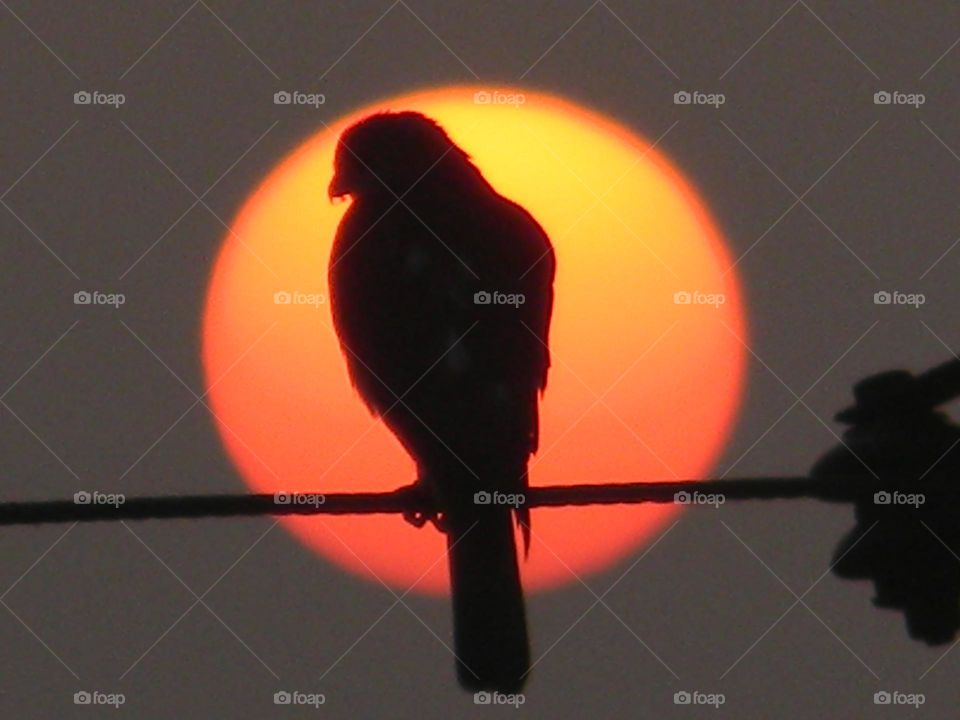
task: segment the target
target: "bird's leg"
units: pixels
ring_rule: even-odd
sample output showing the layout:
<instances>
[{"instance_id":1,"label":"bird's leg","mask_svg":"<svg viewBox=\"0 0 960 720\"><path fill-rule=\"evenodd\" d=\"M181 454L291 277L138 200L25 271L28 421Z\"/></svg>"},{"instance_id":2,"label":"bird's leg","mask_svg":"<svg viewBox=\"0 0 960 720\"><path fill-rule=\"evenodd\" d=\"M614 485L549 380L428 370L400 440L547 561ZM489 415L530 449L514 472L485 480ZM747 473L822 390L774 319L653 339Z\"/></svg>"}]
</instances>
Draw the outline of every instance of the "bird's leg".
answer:
<instances>
[{"instance_id":1,"label":"bird's leg","mask_svg":"<svg viewBox=\"0 0 960 720\"><path fill-rule=\"evenodd\" d=\"M433 523L441 532L445 532L443 521L440 515L434 495L428 483L419 477L412 485L401 488L397 491L405 494L409 499L412 509L404 510L403 517L406 521L418 528L423 527L428 521Z\"/></svg>"}]
</instances>

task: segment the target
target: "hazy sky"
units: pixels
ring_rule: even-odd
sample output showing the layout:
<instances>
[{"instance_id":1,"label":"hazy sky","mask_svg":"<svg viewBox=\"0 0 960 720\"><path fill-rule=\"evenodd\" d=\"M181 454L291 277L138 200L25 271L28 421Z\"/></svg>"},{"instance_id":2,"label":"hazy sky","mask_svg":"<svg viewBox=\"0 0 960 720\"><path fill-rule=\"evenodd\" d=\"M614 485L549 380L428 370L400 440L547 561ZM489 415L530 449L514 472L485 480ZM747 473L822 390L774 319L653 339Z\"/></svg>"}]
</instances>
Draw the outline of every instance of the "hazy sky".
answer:
<instances>
[{"instance_id":1,"label":"hazy sky","mask_svg":"<svg viewBox=\"0 0 960 720\"><path fill-rule=\"evenodd\" d=\"M278 158L321 125L378 97L429 86L467 82L501 88L517 84L565 96L655 139L676 123L659 145L696 186L727 235L745 290L753 354L742 415L714 474L804 474L843 429L830 418L849 401L853 381L893 366L920 370L960 351L958 266L960 150L958 83L960 8L951 3L677 2L292 2L57 3L8 0L0 6L0 228L2 352L0 426L4 499L68 497L84 486L137 494L243 492L203 405L198 332L206 282L227 221ZM483 717L513 713L553 718L595 716L863 717L874 713L873 694L880 689L926 694L918 717L949 717L960 696L955 680L960 654L910 643L900 615L870 609L871 587L825 576L836 543L852 523L851 509L810 502L764 503L691 511L604 596L606 589L639 558L528 602L534 658L539 658L521 709L478 707L455 685L448 604L411 595L399 602L383 586L354 579L310 553L270 519L151 522L0 530L0 703L7 717L74 717L74 692L124 693L123 712L138 717ZM73 305L73 292L94 287L126 295L118 311ZM294 88L326 95L321 110L273 105L273 92ZM325 694L321 709L274 706L278 689ZM674 705L679 690L725 694L721 710ZM881 290L925 294L920 309L873 304ZM723 107L675 105L679 90L725 94ZM78 91L124 94L122 107L74 104ZM898 93L891 104L874 103L879 91Z\"/></svg>"}]
</instances>

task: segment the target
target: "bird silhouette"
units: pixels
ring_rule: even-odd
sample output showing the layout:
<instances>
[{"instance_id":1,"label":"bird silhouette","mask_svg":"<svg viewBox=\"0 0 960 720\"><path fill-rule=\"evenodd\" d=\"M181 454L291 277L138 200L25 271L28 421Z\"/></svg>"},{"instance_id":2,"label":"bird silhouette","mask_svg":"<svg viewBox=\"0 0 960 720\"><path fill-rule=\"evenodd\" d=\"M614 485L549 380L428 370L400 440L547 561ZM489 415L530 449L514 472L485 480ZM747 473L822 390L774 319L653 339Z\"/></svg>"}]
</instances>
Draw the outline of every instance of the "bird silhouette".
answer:
<instances>
[{"instance_id":1,"label":"bird silhouette","mask_svg":"<svg viewBox=\"0 0 960 720\"><path fill-rule=\"evenodd\" d=\"M418 526L431 519L447 534L458 678L470 690L519 691L529 671L529 644L514 534L513 518L523 533L525 552L529 549L529 510L523 506L529 457L538 447L538 399L546 387L549 364L548 334L553 302L554 253L546 233L524 208L497 193L466 154L435 121L413 111L370 115L341 133L335 155L330 199L349 196L351 202L336 233L329 266L332 313L351 381L371 411L383 420L415 461L419 473L414 488L429 511L407 517Z\"/></svg>"}]
</instances>

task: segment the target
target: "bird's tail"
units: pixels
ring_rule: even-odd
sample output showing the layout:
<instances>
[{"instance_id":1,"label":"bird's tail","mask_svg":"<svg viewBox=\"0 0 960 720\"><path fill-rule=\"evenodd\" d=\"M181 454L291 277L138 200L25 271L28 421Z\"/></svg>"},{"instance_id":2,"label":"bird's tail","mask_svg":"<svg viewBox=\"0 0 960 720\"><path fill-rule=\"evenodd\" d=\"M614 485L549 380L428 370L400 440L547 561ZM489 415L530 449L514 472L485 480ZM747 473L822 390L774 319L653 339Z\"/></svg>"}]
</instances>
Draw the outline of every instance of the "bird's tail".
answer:
<instances>
[{"instance_id":1,"label":"bird's tail","mask_svg":"<svg viewBox=\"0 0 960 720\"><path fill-rule=\"evenodd\" d=\"M524 553L524 559L528 559L531 536L531 519L529 507L518 507L514 510L516 522L522 534Z\"/></svg>"},{"instance_id":2,"label":"bird's tail","mask_svg":"<svg viewBox=\"0 0 960 720\"><path fill-rule=\"evenodd\" d=\"M453 608L455 650L459 682L472 691L493 690L505 693L515 693L521 691L529 669L529 650L523 593L520 578L510 509L506 506L488 505L472 505L451 509L447 514L448 546Z\"/></svg>"}]
</instances>

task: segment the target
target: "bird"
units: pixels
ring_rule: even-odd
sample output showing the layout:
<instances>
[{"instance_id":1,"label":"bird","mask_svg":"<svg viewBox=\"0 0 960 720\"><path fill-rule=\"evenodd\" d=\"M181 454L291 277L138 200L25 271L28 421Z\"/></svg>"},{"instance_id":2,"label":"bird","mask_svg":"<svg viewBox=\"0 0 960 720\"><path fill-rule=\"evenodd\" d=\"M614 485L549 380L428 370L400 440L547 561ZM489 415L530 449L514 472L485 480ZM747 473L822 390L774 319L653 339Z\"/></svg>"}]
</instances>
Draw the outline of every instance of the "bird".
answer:
<instances>
[{"instance_id":1,"label":"bird","mask_svg":"<svg viewBox=\"0 0 960 720\"><path fill-rule=\"evenodd\" d=\"M539 402L546 389L550 364L549 331L554 299L555 253L547 233L525 208L498 193L463 149L456 144L438 122L416 111L395 111L366 116L340 133L334 154L334 174L328 190L330 201L350 200L334 237L328 269L331 312L350 380L371 412L385 423L417 465L417 479L411 487L425 511L406 514L418 526L430 520L446 534L453 611L454 651L459 684L470 691L520 692L530 671L530 651L514 524L520 527L526 558L530 542L529 508L525 506L529 459L539 446Z\"/></svg>"}]
</instances>

